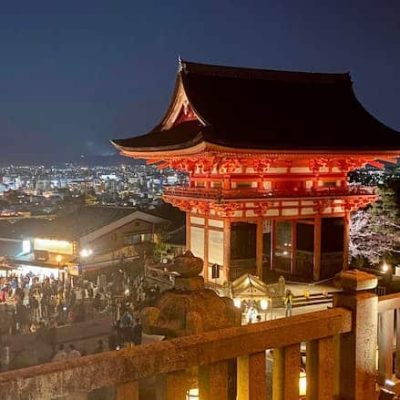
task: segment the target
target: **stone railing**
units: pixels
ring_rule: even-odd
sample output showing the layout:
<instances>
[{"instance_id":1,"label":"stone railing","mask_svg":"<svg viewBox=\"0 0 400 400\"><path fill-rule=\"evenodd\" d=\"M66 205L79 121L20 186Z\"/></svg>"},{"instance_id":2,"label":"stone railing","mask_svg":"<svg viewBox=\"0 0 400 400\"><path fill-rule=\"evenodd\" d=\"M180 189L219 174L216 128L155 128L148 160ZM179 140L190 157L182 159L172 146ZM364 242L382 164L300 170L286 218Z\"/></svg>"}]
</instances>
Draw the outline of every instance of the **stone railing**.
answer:
<instances>
[{"instance_id":1,"label":"stone railing","mask_svg":"<svg viewBox=\"0 0 400 400\"><path fill-rule=\"evenodd\" d=\"M379 383L384 384L388 381L397 381L400 377L400 295L396 293L379 297L378 309L379 313L378 324L378 379Z\"/></svg>"},{"instance_id":2,"label":"stone railing","mask_svg":"<svg viewBox=\"0 0 400 400\"><path fill-rule=\"evenodd\" d=\"M238 359L239 378L238 383L239 399L265 399L266 394L265 367L265 349L274 348L274 360L279 364L274 373L274 390L280 391L282 399L299 399L300 353L300 343L307 342L316 349L323 348L324 356L334 360L334 336L351 332L351 312L342 308L338 308L242 327L228 328L154 344L146 345L75 359L65 362L56 362L26 369L0 374L0 399L5 400L25 399L28 393L35 399L51 399L81 392L89 392L104 386L117 385L117 393L122 393L129 389L132 393L130 398L137 399L138 386L136 382L141 379L167 373L166 380L167 399L176 400L184 400L189 389L184 382L179 382L179 371L199 366L199 380L200 398L224 400L228 398L228 362L234 358ZM319 363L315 368L315 380L334 380L334 371L329 364ZM117 399L126 399L121 394Z\"/></svg>"},{"instance_id":3,"label":"stone railing","mask_svg":"<svg viewBox=\"0 0 400 400\"><path fill-rule=\"evenodd\" d=\"M185 400L190 389L199 390L201 400L228 400L236 398L240 400L299 400L300 396L299 384L301 375L302 348L306 347L307 400L325 400L340 399L364 400L376 398L376 373L375 366L378 311L378 298L371 290L376 284L376 278L361 272L347 272L342 274L343 292L335 295L334 308L246 326L221 329L162 342L53 363L0 374L0 399L5 400L76 398L103 387L114 386L117 400L139 400L139 382L146 378L155 377L152 384L163 388L158 392L157 399L172 400ZM272 349L273 361L272 372L267 370L266 349ZM194 377L188 381L184 371L189 371Z\"/></svg>"}]
</instances>

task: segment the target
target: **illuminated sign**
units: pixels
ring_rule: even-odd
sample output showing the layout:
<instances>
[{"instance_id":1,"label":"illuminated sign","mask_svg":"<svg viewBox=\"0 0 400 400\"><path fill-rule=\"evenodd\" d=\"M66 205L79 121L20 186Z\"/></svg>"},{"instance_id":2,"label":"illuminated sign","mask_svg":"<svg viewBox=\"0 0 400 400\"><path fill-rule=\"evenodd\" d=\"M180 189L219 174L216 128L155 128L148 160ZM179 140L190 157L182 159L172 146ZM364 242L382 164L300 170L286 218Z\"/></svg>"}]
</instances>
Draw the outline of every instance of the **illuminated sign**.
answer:
<instances>
[{"instance_id":1,"label":"illuminated sign","mask_svg":"<svg viewBox=\"0 0 400 400\"><path fill-rule=\"evenodd\" d=\"M35 238L34 241L34 250L45 250L52 253L67 254L72 255L73 253L73 246L72 242L62 240L44 239Z\"/></svg>"},{"instance_id":2,"label":"illuminated sign","mask_svg":"<svg viewBox=\"0 0 400 400\"><path fill-rule=\"evenodd\" d=\"M23 240L22 245L22 251L24 254L31 253L32 250L31 245L31 241L29 240Z\"/></svg>"}]
</instances>

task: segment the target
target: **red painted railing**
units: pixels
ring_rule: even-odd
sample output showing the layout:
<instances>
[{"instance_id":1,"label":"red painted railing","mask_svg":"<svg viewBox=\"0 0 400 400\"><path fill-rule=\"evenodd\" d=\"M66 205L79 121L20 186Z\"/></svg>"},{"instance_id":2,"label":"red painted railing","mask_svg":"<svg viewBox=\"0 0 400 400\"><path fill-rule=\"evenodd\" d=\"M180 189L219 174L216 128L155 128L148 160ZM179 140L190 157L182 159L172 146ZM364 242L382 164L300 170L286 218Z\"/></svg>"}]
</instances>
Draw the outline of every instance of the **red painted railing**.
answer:
<instances>
[{"instance_id":1,"label":"red painted railing","mask_svg":"<svg viewBox=\"0 0 400 400\"><path fill-rule=\"evenodd\" d=\"M239 189L231 189L229 190L217 188L187 187L183 187L177 186L164 188L164 195L169 195L173 196L203 198L225 200L223 199L255 198L280 198L313 197L352 196L376 195L374 187L358 186L350 186L346 188L330 187L323 187L316 189L308 189L260 190L255 188Z\"/></svg>"}]
</instances>

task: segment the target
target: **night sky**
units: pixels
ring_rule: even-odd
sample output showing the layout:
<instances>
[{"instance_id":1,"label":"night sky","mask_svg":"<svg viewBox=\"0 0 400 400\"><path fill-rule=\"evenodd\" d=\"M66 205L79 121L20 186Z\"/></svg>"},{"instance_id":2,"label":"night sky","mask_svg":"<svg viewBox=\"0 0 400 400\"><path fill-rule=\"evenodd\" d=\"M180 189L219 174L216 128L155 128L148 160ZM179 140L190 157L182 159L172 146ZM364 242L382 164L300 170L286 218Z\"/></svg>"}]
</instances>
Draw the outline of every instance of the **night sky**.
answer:
<instances>
[{"instance_id":1,"label":"night sky","mask_svg":"<svg viewBox=\"0 0 400 400\"><path fill-rule=\"evenodd\" d=\"M400 0L295 1L207 0L117 1L30 0L10 2L0 1L0 162L45 162L78 160L82 154L86 157L112 155L114 151L108 140L145 133L158 123L166 109L173 89L179 55L184 59L200 62L275 69L333 72L351 72L357 96L368 110L386 124L400 131Z\"/></svg>"}]
</instances>

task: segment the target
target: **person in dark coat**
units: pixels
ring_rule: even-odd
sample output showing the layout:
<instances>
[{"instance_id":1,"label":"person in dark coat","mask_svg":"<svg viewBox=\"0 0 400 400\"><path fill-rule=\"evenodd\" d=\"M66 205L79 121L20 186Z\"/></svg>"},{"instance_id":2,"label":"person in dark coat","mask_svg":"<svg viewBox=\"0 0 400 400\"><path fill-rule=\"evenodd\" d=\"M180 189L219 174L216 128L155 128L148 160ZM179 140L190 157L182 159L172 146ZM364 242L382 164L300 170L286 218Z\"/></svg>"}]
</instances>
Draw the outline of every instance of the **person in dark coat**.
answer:
<instances>
[{"instance_id":1,"label":"person in dark coat","mask_svg":"<svg viewBox=\"0 0 400 400\"><path fill-rule=\"evenodd\" d=\"M142 325L139 318L137 318L135 322L136 322L133 328L133 334L132 341L133 341L135 345L140 345L142 342L142 329L143 331Z\"/></svg>"}]
</instances>

